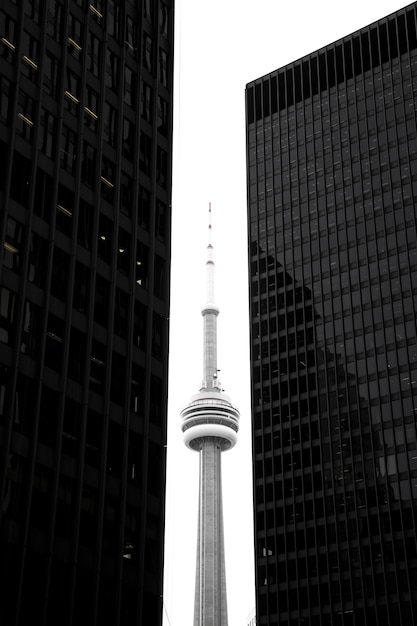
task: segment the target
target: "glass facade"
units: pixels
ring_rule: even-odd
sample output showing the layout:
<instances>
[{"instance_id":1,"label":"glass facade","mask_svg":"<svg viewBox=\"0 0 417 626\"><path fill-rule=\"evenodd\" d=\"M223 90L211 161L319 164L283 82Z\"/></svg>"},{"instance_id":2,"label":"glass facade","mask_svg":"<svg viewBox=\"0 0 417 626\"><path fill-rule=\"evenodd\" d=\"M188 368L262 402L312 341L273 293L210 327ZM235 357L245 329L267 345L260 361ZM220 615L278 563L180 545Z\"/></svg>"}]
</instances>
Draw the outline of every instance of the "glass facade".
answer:
<instances>
[{"instance_id":1,"label":"glass facade","mask_svg":"<svg viewBox=\"0 0 417 626\"><path fill-rule=\"evenodd\" d=\"M416 2L412 5L246 86L247 119L247 176L250 279L251 351L257 624L287 626L412 626L417 623L417 460L416 437L417 391L417 212L417 132L416 119L417 49Z\"/></svg>"},{"instance_id":2,"label":"glass facade","mask_svg":"<svg viewBox=\"0 0 417 626\"><path fill-rule=\"evenodd\" d=\"M0 4L0 477L0 623L6 625L118 625L161 624L163 552L170 251L174 0L2 0Z\"/></svg>"}]
</instances>

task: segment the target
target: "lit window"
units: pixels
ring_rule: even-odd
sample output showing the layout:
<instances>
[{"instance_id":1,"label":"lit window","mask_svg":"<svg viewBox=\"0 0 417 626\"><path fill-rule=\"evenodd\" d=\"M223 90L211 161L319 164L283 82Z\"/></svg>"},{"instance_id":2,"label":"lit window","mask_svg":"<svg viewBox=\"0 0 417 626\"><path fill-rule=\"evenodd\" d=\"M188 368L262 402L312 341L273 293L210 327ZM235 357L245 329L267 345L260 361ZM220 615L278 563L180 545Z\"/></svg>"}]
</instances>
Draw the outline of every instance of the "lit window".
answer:
<instances>
[{"instance_id":1,"label":"lit window","mask_svg":"<svg viewBox=\"0 0 417 626\"><path fill-rule=\"evenodd\" d=\"M7 15L2 11L0 11L0 55L4 58L8 58L11 60L15 51L15 22Z\"/></svg>"},{"instance_id":2,"label":"lit window","mask_svg":"<svg viewBox=\"0 0 417 626\"><path fill-rule=\"evenodd\" d=\"M133 19L128 15L126 18L126 39L125 41L126 47L131 53L135 53L137 49L137 36L136 25Z\"/></svg>"},{"instance_id":3,"label":"lit window","mask_svg":"<svg viewBox=\"0 0 417 626\"><path fill-rule=\"evenodd\" d=\"M98 23L102 19L103 15L102 10L102 4L101 0L95 0L94 4L89 4L89 9L91 13Z\"/></svg>"},{"instance_id":4,"label":"lit window","mask_svg":"<svg viewBox=\"0 0 417 626\"><path fill-rule=\"evenodd\" d=\"M20 251L24 227L18 222L12 218L10 216L7 221L7 228L5 240L3 244L4 255L3 260L4 266L15 271L20 270Z\"/></svg>"},{"instance_id":5,"label":"lit window","mask_svg":"<svg viewBox=\"0 0 417 626\"><path fill-rule=\"evenodd\" d=\"M78 60L82 49L80 45L82 41L82 26L79 20L75 18L72 14L69 15L68 38L68 49L71 54Z\"/></svg>"},{"instance_id":6,"label":"lit window","mask_svg":"<svg viewBox=\"0 0 417 626\"><path fill-rule=\"evenodd\" d=\"M34 104L32 98L27 95L24 92L20 91L18 101L18 112L17 116L18 118L17 130L20 135L27 140L31 140L32 136L33 121L34 109Z\"/></svg>"},{"instance_id":7,"label":"lit window","mask_svg":"<svg viewBox=\"0 0 417 626\"><path fill-rule=\"evenodd\" d=\"M136 262L136 284L146 289L148 285L148 248L139 242L137 243Z\"/></svg>"}]
</instances>

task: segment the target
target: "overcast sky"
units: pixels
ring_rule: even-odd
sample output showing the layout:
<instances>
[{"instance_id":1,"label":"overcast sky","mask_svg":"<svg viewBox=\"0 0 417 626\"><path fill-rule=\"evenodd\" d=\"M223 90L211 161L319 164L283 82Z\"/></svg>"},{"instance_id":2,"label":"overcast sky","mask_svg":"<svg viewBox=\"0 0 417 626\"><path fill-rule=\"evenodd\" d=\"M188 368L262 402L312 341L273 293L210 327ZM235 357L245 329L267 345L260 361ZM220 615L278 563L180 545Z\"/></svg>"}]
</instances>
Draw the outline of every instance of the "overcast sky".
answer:
<instances>
[{"instance_id":1,"label":"overcast sky","mask_svg":"<svg viewBox=\"0 0 417 626\"><path fill-rule=\"evenodd\" d=\"M214 256L216 267L216 303L220 309L218 321L218 365L223 388L241 411L240 439L234 449L222 454L224 517L229 626L246 626L246 618L255 605L252 509L252 474L250 414L249 334L248 311L244 92L246 84L409 4L398 0L352 0L348 2L316 0L283 1L277 0L175 0L175 84L172 261L170 340L170 370L168 428L168 472L167 479L164 626L193 626L193 614L197 532L198 479L198 454L187 449L182 442L180 412L199 389L203 371L202 354L202 308L205 302L205 270L208 202L212 203Z\"/></svg>"}]
</instances>

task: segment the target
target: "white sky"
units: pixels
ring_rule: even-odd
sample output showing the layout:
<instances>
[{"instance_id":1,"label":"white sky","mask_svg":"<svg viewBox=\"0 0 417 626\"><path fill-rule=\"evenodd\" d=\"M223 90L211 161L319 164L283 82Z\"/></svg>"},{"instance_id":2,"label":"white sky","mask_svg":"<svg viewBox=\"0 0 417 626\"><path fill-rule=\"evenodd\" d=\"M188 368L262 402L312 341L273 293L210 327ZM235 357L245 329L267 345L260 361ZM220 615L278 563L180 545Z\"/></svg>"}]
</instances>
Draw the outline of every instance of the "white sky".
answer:
<instances>
[{"instance_id":1,"label":"white sky","mask_svg":"<svg viewBox=\"0 0 417 626\"><path fill-rule=\"evenodd\" d=\"M246 618L255 605L252 510L252 482L247 265L245 128L244 92L246 84L409 4L400 0L352 0L348 2L316 0L295 0L284 2L277 0L176 0L175 83L172 262L170 342L170 372L168 422L168 473L167 477L164 626L192 626L193 619L197 526L198 483L198 455L183 446L179 414L199 388L202 377L202 319L200 311L205 302L205 270L208 202L212 202L214 255L216 266L216 303L220 309L218 321L218 366L223 387L241 413L240 437L236 448L222 455L224 517L229 626L246 626Z\"/></svg>"}]
</instances>

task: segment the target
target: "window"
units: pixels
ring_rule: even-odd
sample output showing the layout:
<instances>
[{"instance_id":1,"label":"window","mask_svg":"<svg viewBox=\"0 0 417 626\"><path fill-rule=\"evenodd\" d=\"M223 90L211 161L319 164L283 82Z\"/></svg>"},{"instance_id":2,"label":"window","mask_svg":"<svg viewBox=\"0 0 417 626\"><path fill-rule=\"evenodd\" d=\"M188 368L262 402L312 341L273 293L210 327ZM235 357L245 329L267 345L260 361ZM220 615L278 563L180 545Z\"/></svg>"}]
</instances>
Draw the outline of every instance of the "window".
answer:
<instances>
[{"instance_id":1,"label":"window","mask_svg":"<svg viewBox=\"0 0 417 626\"><path fill-rule=\"evenodd\" d=\"M105 367L106 359L106 348L99 342L93 339L92 344L90 360L90 388L99 393L103 393L103 387L105 382L106 366Z\"/></svg>"},{"instance_id":2,"label":"window","mask_svg":"<svg viewBox=\"0 0 417 626\"><path fill-rule=\"evenodd\" d=\"M65 74L65 84L64 91L65 99L64 101L66 109L75 115L77 114L77 109L79 102L79 78L74 72L67 68Z\"/></svg>"},{"instance_id":3,"label":"window","mask_svg":"<svg viewBox=\"0 0 417 626\"><path fill-rule=\"evenodd\" d=\"M145 349L146 331L147 309L144 304L136 300L135 302L134 309L133 334L133 344L139 348Z\"/></svg>"},{"instance_id":4,"label":"window","mask_svg":"<svg viewBox=\"0 0 417 626\"><path fill-rule=\"evenodd\" d=\"M135 136L136 134L135 129L135 125L131 122L128 119L124 118L123 125L123 156L132 161L134 156Z\"/></svg>"},{"instance_id":5,"label":"window","mask_svg":"<svg viewBox=\"0 0 417 626\"><path fill-rule=\"evenodd\" d=\"M34 424L33 416L38 396L39 388L39 384L33 379L19 373L17 379L14 409L14 418L15 429L22 434L33 436Z\"/></svg>"},{"instance_id":6,"label":"window","mask_svg":"<svg viewBox=\"0 0 417 626\"><path fill-rule=\"evenodd\" d=\"M102 163L101 186L101 196L105 199L110 203L113 203L114 193L115 169L114 163L109 159L103 156Z\"/></svg>"},{"instance_id":7,"label":"window","mask_svg":"<svg viewBox=\"0 0 417 626\"><path fill-rule=\"evenodd\" d=\"M98 252L98 256L110 264L112 247L113 226L112 222L105 216L101 213L99 223L99 231Z\"/></svg>"},{"instance_id":8,"label":"window","mask_svg":"<svg viewBox=\"0 0 417 626\"><path fill-rule=\"evenodd\" d=\"M50 216L51 203L51 199L53 195L53 181L52 177L46 174L43 170L38 167L36 174L35 196L34 203L34 213L43 219L48 220ZM25 193L24 189L20 181L20 191ZM30 165L28 161L28 164L24 166L30 172ZM18 178L22 179L22 174L18 174ZM22 169L16 171L22 172ZM27 183L27 188L29 187L29 183Z\"/></svg>"},{"instance_id":9,"label":"window","mask_svg":"<svg viewBox=\"0 0 417 626\"><path fill-rule=\"evenodd\" d=\"M123 465L123 431L121 425L115 423L110 420L109 424L107 456L107 472L114 476L121 477L121 473ZM113 523L117 517L114 513L107 518L111 519ZM114 529L111 534L113 535Z\"/></svg>"},{"instance_id":10,"label":"window","mask_svg":"<svg viewBox=\"0 0 417 626\"><path fill-rule=\"evenodd\" d=\"M151 139L143 132L141 132L140 139L140 151L139 162L140 170L144 173L148 175L150 174L151 166Z\"/></svg>"},{"instance_id":11,"label":"window","mask_svg":"<svg viewBox=\"0 0 417 626\"><path fill-rule=\"evenodd\" d=\"M112 148L116 147L117 134L117 112L115 108L111 106L108 102L105 102L104 107L104 139Z\"/></svg>"},{"instance_id":12,"label":"window","mask_svg":"<svg viewBox=\"0 0 417 626\"><path fill-rule=\"evenodd\" d=\"M57 201L56 225L59 230L68 236L71 236L72 232L74 199L74 194L70 189L59 183Z\"/></svg>"},{"instance_id":13,"label":"window","mask_svg":"<svg viewBox=\"0 0 417 626\"><path fill-rule=\"evenodd\" d=\"M97 129L98 111L98 94L91 86L87 84L86 87L86 106L84 107L85 115L85 125L89 128L95 133Z\"/></svg>"},{"instance_id":14,"label":"window","mask_svg":"<svg viewBox=\"0 0 417 626\"><path fill-rule=\"evenodd\" d=\"M9 377L8 370L9 369L2 365L0 367L0 416L4 416L7 404L6 385L7 385L9 389L8 381Z\"/></svg>"},{"instance_id":15,"label":"window","mask_svg":"<svg viewBox=\"0 0 417 626\"><path fill-rule=\"evenodd\" d=\"M59 79L59 70L58 59L48 52L46 52L44 59L44 64L43 87L44 91L53 98L56 99L58 93Z\"/></svg>"},{"instance_id":16,"label":"window","mask_svg":"<svg viewBox=\"0 0 417 626\"><path fill-rule=\"evenodd\" d=\"M129 299L128 294L119 288L116 288L115 300L114 319L114 333L126 339L127 331L128 311L128 307Z\"/></svg>"},{"instance_id":17,"label":"window","mask_svg":"<svg viewBox=\"0 0 417 626\"><path fill-rule=\"evenodd\" d=\"M157 238L163 241L165 240L166 228L166 205L157 199L156 204L155 229L155 234Z\"/></svg>"},{"instance_id":18,"label":"window","mask_svg":"<svg viewBox=\"0 0 417 626\"><path fill-rule=\"evenodd\" d=\"M148 477L148 488L149 492L155 495L160 495L162 475L162 449L159 444L157 445L150 441L148 448L148 460L149 464ZM154 383L151 382L151 387L155 395L162 390L158 380L154 380ZM158 605L157 598L155 598L155 610L149 616L151 623L154 623L157 618L157 610ZM153 565L153 558L150 553L148 555L147 562L148 572L152 571ZM155 524L149 523L151 521L148 516L147 525L147 529L151 528L155 528ZM159 397L159 403L162 403L163 393ZM156 405L154 408L154 413L159 409ZM158 404L158 402L155 398L155 404Z\"/></svg>"},{"instance_id":19,"label":"window","mask_svg":"<svg viewBox=\"0 0 417 626\"><path fill-rule=\"evenodd\" d=\"M100 73L100 60L101 56L100 47L100 40L91 33L89 33L88 46L88 50L87 61L89 70L94 76L99 77Z\"/></svg>"},{"instance_id":20,"label":"window","mask_svg":"<svg viewBox=\"0 0 417 626\"><path fill-rule=\"evenodd\" d=\"M81 47L82 41L82 26L79 20L75 18L72 14L69 15L68 36L68 49L69 53L73 55L78 60L82 49Z\"/></svg>"},{"instance_id":21,"label":"window","mask_svg":"<svg viewBox=\"0 0 417 626\"><path fill-rule=\"evenodd\" d=\"M119 69L119 62L117 57L114 53L107 49L106 66L106 79L105 77L106 86L113 91L116 92L118 91Z\"/></svg>"},{"instance_id":22,"label":"window","mask_svg":"<svg viewBox=\"0 0 417 626\"><path fill-rule=\"evenodd\" d=\"M30 1L25 4L25 14L38 25L40 17L41 11L41 5L42 7L40 0L28 0Z\"/></svg>"},{"instance_id":23,"label":"window","mask_svg":"<svg viewBox=\"0 0 417 626\"><path fill-rule=\"evenodd\" d=\"M102 434L102 416L88 408L87 418L86 435L86 447L85 445L86 462L92 464L97 467L97 463L101 446ZM89 543L91 535L90 533L88 536L88 543Z\"/></svg>"},{"instance_id":24,"label":"window","mask_svg":"<svg viewBox=\"0 0 417 626\"><path fill-rule=\"evenodd\" d=\"M165 3L161 1L159 4L159 26L160 34L166 38L168 37L169 17L169 10Z\"/></svg>"},{"instance_id":25,"label":"window","mask_svg":"<svg viewBox=\"0 0 417 626\"><path fill-rule=\"evenodd\" d=\"M15 329L16 328L15 323L16 294L2 286L0 289L0 342L10 345L13 345L14 341Z\"/></svg>"},{"instance_id":26,"label":"window","mask_svg":"<svg viewBox=\"0 0 417 626\"><path fill-rule=\"evenodd\" d=\"M160 298L163 298L165 294L165 284L166 280L165 271L165 261L157 255L155 256L154 277L154 295Z\"/></svg>"},{"instance_id":27,"label":"window","mask_svg":"<svg viewBox=\"0 0 417 626\"><path fill-rule=\"evenodd\" d=\"M143 65L152 75L153 69L153 42L150 36L145 33L143 39Z\"/></svg>"},{"instance_id":28,"label":"window","mask_svg":"<svg viewBox=\"0 0 417 626\"><path fill-rule=\"evenodd\" d=\"M166 136L168 128L168 106L166 101L160 96L158 96L158 130L162 135Z\"/></svg>"},{"instance_id":29,"label":"window","mask_svg":"<svg viewBox=\"0 0 417 626\"><path fill-rule=\"evenodd\" d=\"M9 117L9 108L10 86L10 82L4 77L0 75L0 119L7 124Z\"/></svg>"},{"instance_id":30,"label":"window","mask_svg":"<svg viewBox=\"0 0 417 626\"><path fill-rule=\"evenodd\" d=\"M126 359L121 355L114 351L113 350L112 359L112 371L111 376L110 397L112 401L120 405L123 405L124 397L124 387L126 379L125 367L126 363Z\"/></svg>"},{"instance_id":31,"label":"window","mask_svg":"<svg viewBox=\"0 0 417 626\"><path fill-rule=\"evenodd\" d=\"M130 263L130 237L129 233L121 228L119 230L118 244L117 259L117 269L122 273L129 276Z\"/></svg>"},{"instance_id":32,"label":"window","mask_svg":"<svg viewBox=\"0 0 417 626\"><path fill-rule=\"evenodd\" d=\"M159 80L162 85L166 87L168 86L167 62L168 56L166 51L161 48L159 50Z\"/></svg>"},{"instance_id":33,"label":"window","mask_svg":"<svg viewBox=\"0 0 417 626\"><path fill-rule=\"evenodd\" d=\"M110 36L114 37L116 41L119 41L120 39L122 28L122 14L120 4L120 0L109 0L108 3L107 15L108 17L107 24L107 28Z\"/></svg>"},{"instance_id":34,"label":"window","mask_svg":"<svg viewBox=\"0 0 417 626\"><path fill-rule=\"evenodd\" d=\"M16 130L20 136L29 141L32 139L32 131L34 124L34 118L35 110L34 103L31 97L20 90L18 98L18 104L17 111L18 109Z\"/></svg>"},{"instance_id":35,"label":"window","mask_svg":"<svg viewBox=\"0 0 417 626\"><path fill-rule=\"evenodd\" d=\"M10 189L10 195L13 199L22 204L26 205L29 199L31 165L30 161L23 156L18 152L13 152L13 158L12 177Z\"/></svg>"},{"instance_id":36,"label":"window","mask_svg":"<svg viewBox=\"0 0 417 626\"><path fill-rule=\"evenodd\" d=\"M144 5L144 14L147 19L151 21L152 19L152 9L153 5L152 0L145 0Z\"/></svg>"},{"instance_id":37,"label":"window","mask_svg":"<svg viewBox=\"0 0 417 626\"><path fill-rule=\"evenodd\" d=\"M6 234L3 246L3 262L4 266L16 272L20 271L21 265L21 252L24 229L23 225L10 217L7 220Z\"/></svg>"},{"instance_id":38,"label":"window","mask_svg":"<svg viewBox=\"0 0 417 626\"><path fill-rule=\"evenodd\" d=\"M139 242L137 243L136 260L136 283L143 288L148 289L148 248Z\"/></svg>"},{"instance_id":39,"label":"window","mask_svg":"<svg viewBox=\"0 0 417 626\"><path fill-rule=\"evenodd\" d=\"M56 127L56 121L54 116L42 108L40 120L40 124L41 130L39 137L40 145L40 151L48 157L53 158L55 151Z\"/></svg>"},{"instance_id":40,"label":"window","mask_svg":"<svg viewBox=\"0 0 417 626\"><path fill-rule=\"evenodd\" d=\"M134 20L133 20L131 16L127 15L126 18L126 27L125 42L127 50L133 54L135 54L137 50L137 35L136 24Z\"/></svg>"},{"instance_id":41,"label":"window","mask_svg":"<svg viewBox=\"0 0 417 626\"><path fill-rule=\"evenodd\" d=\"M64 417L62 437L62 451L73 458L78 456L80 452L81 422L81 404L78 403L67 397L65 399Z\"/></svg>"},{"instance_id":42,"label":"window","mask_svg":"<svg viewBox=\"0 0 417 626\"><path fill-rule=\"evenodd\" d=\"M78 232L77 236L78 244L82 246L88 250L91 249L92 238L93 220L94 213L92 205L81 199L79 205L78 228Z\"/></svg>"},{"instance_id":43,"label":"window","mask_svg":"<svg viewBox=\"0 0 417 626\"><path fill-rule=\"evenodd\" d=\"M68 281L70 264L70 256L58 248L55 247L53 257L51 287L51 294L63 301L66 300Z\"/></svg>"},{"instance_id":44,"label":"window","mask_svg":"<svg viewBox=\"0 0 417 626\"><path fill-rule=\"evenodd\" d=\"M124 93L124 100L126 104L134 109L136 105L136 75L130 67L126 65L125 68Z\"/></svg>"},{"instance_id":45,"label":"window","mask_svg":"<svg viewBox=\"0 0 417 626\"><path fill-rule=\"evenodd\" d=\"M77 146L77 138L75 132L63 124L62 131L61 163L61 168L67 171L68 173L73 174L75 173L76 162Z\"/></svg>"},{"instance_id":46,"label":"window","mask_svg":"<svg viewBox=\"0 0 417 626\"><path fill-rule=\"evenodd\" d=\"M48 317L45 348L45 364L55 370L60 369L62 363L63 351L63 344L65 329L65 325L63 321L54 315L50 313Z\"/></svg>"},{"instance_id":47,"label":"window","mask_svg":"<svg viewBox=\"0 0 417 626\"><path fill-rule=\"evenodd\" d=\"M163 398L164 396L163 391L162 380L152 374L151 379L150 402L150 421L155 424L159 426L161 424L161 420L163 411Z\"/></svg>"},{"instance_id":48,"label":"window","mask_svg":"<svg viewBox=\"0 0 417 626\"><path fill-rule=\"evenodd\" d=\"M157 181L162 187L166 188L167 183L168 165L168 156L166 152L159 146L157 148Z\"/></svg>"},{"instance_id":49,"label":"window","mask_svg":"<svg viewBox=\"0 0 417 626\"><path fill-rule=\"evenodd\" d=\"M81 179L84 184L89 187L93 189L95 188L95 178L96 156L94 148L84 140L83 147L83 158L81 168Z\"/></svg>"},{"instance_id":50,"label":"window","mask_svg":"<svg viewBox=\"0 0 417 626\"><path fill-rule=\"evenodd\" d=\"M25 31L23 31L22 36L22 73L30 79L35 82L37 78L38 60L38 43L36 39L30 35Z\"/></svg>"},{"instance_id":51,"label":"window","mask_svg":"<svg viewBox=\"0 0 417 626\"><path fill-rule=\"evenodd\" d=\"M152 120L152 108L153 92L151 87L144 82L142 86L141 112L142 118L149 122L153 121Z\"/></svg>"},{"instance_id":52,"label":"window","mask_svg":"<svg viewBox=\"0 0 417 626\"><path fill-rule=\"evenodd\" d=\"M128 480L134 484L139 485L138 481L141 474L141 469L143 465L143 438L131 430L129 431L128 452ZM131 533L131 537L134 537L133 532L139 528L139 521L137 511L132 507L127 507L126 524L126 529L130 529ZM131 558L134 556L132 540L124 543L129 545L128 551L129 557L125 555L125 558Z\"/></svg>"},{"instance_id":53,"label":"window","mask_svg":"<svg viewBox=\"0 0 417 626\"><path fill-rule=\"evenodd\" d=\"M48 260L48 242L39 235L33 232L32 231L30 238L30 247L28 271L28 281L31 282L40 287L44 287Z\"/></svg>"},{"instance_id":54,"label":"window","mask_svg":"<svg viewBox=\"0 0 417 626\"><path fill-rule=\"evenodd\" d=\"M31 302L27 300L25 304L21 340L21 345L20 349L22 353L34 358L38 357L38 351L40 346L40 342L42 323L42 310Z\"/></svg>"},{"instance_id":55,"label":"window","mask_svg":"<svg viewBox=\"0 0 417 626\"><path fill-rule=\"evenodd\" d=\"M52 37L57 43L61 42L62 34L63 11L63 7L60 0L49 0L48 5L48 10L47 31L48 35Z\"/></svg>"},{"instance_id":56,"label":"window","mask_svg":"<svg viewBox=\"0 0 417 626\"><path fill-rule=\"evenodd\" d=\"M85 363L85 357L86 335L76 328L72 327L70 333L70 338L68 362L68 373L69 377L78 382L81 382L83 370Z\"/></svg>"},{"instance_id":57,"label":"window","mask_svg":"<svg viewBox=\"0 0 417 626\"><path fill-rule=\"evenodd\" d=\"M0 56L11 61L14 59L14 55L16 47L16 34L15 36L16 25L14 21L7 15L2 11L0 11Z\"/></svg>"},{"instance_id":58,"label":"window","mask_svg":"<svg viewBox=\"0 0 417 626\"><path fill-rule=\"evenodd\" d=\"M120 205L121 211L130 216L132 210L133 204L133 180L123 171L121 172L120 195Z\"/></svg>"},{"instance_id":59,"label":"window","mask_svg":"<svg viewBox=\"0 0 417 626\"><path fill-rule=\"evenodd\" d=\"M89 291L90 293L89 284L89 271L87 267L77 261L75 267L74 289L73 294L73 308L84 314L88 310Z\"/></svg>"},{"instance_id":60,"label":"window","mask_svg":"<svg viewBox=\"0 0 417 626\"><path fill-rule=\"evenodd\" d=\"M50 445L55 441L58 420L60 399L59 394L45 385L42 385L41 400L39 416L39 440ZM41 515L42 525L44 522L44 508Z\"/></svg>"},{"instance_id":61,"label":"window","mask_svg":"<svg viewBox=\"0 0 417 626\"><path fill-rule=\"evenodd\" d=\"M138 212L138 225L144 229L148 230L149 226L150 204L150 192L146 189L140 185L139 189Z\"/></svg>"},{"instance_id":62,"label":"window","mask_svg":"<svg viewBox=\"0 0 417 626\"><path fill-rule=\"evenodd\" d=\"M99 23L103 17L103 13L102 0L93 0L93 2L90 1L89 8L90 11L94 19Z\"/></svg>"},{"instance_id":63,"label":"window","mask_svg":"<svg viewBox=\"0 0 417 626\"><path fill-rule=\"evenodd\" d=\"M152 335L152 356L157 359L161 359L163 355L162 350L163 345L164 329L164 321L162 317L155 313L153 314Z\"/></svg>"},{"instance_id":64,"label":"window","mask_svg":"<svg viewBox=\"0 0 417 626\"><path fill-rule=\"evenodd\" d=\"M98 323L104 326L107 326L108 314L109 292L109 283L103 278L99 275L97 275L96 280L95 296L94 305L94 320Z\"/></svg>"}]
</instances>

